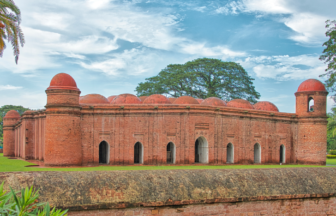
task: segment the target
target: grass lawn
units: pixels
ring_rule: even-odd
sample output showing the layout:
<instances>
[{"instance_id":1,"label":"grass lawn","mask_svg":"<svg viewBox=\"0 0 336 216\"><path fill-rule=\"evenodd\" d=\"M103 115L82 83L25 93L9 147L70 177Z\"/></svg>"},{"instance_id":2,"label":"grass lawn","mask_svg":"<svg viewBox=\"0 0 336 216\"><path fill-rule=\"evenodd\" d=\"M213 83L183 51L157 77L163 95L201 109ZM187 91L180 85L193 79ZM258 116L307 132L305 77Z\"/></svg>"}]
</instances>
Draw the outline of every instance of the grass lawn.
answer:
<instances>
[{"instance_id":1,"label":"grass lawn","mask_svg":"<svg viewBox=\"0 0 336 216\"><path fill-rule=\"evenodd\" d=\"M198 165L194 166L151 166L105 166L91 167L69 168L48 168L28 167L25 166L29 165L35 165L33 164L22 160L14 159L9 159L0 154L0 172L4 172L35 171L101 171L124 170L158 170L181 169L249 169L272 168L279 168L302 167L321 167L323 166L300 165L208 165L202 166ZM336 164L336 159L327 159L327 163L329 163L328 160L331 160L330 164Z\"/></svg>"},{"instance_id":2,"label":"grass lawn","mask_svg":"<svg viewBox=\"0 0 336 216\"><path fill-rule=\"evenodd\" d=\"M327 166L328 165L336 165L336 159L326 159Z\"/></svg>"}]
</instances>

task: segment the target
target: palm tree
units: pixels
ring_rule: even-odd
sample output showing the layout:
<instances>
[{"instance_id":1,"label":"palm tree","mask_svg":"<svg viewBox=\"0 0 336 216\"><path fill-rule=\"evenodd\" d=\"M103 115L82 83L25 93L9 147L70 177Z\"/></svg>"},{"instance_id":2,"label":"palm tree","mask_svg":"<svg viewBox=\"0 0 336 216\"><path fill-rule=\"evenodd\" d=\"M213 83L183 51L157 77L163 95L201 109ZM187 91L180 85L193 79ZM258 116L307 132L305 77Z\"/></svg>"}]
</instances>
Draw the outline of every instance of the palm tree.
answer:
<instances>
[{"instance_id":1,"label":"palm tree","mask_svg":"<svg viewBox=\"0 0 336 216\"><path fill-rule=\"evenodd\" d=\"M16 64L17 64L19 56L20 51L19 48L19 43L23 46L25 42L23 33L19 25L20 25L21 19L21 14L19 9L15 4L13 0L0 0L0 57L4 56L3 55L3 52L6 47L5 40L9 40L7 41L12 45L14 53L15 59Z\"/></svg>"}]
</instances>

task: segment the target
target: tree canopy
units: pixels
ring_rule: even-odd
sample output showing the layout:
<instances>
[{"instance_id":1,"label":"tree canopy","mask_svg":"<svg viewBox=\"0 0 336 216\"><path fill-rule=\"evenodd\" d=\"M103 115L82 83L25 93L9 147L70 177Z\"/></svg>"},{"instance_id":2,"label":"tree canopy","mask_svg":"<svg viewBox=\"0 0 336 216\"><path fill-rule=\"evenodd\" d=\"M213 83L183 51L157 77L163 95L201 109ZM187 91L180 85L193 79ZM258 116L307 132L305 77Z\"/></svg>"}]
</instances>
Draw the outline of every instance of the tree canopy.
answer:
<instances>
[{"instance_id":1,"label":"tree canopy","mask_svg":"<svg viewBox=\"0 0 336 216\"><path fill-rule=\"evenodd\" d=\"M332 21L328 20L326 22L326 29L327 27L326 36L330 38L327 41L323 43L324 44L322 45L327 47L323 50L323 54L322 54L319 59L324 61L324 62L328 64L328 68L324 70L327 72L319 76L325 76L329 79L326 80L326 86L329 91L330 92L334 92L335 94L336 86L335 84L336 80L336 20Z\"/></svg>"},{"instance_id":2,"label":"tree canopy","mask_svg":"<svg viewBox=\"0 0 336 216\"><path fill-rule=\"evenodd\" d=\"M2 147L3 139L3 118L6 114L7 112L11 110L15 110L19 112L20 116L21 115L27 110L30 110L27 108L22 107L24 106L5 105L1 107L0 108L0 144Z\"/></svg>"},{"instance_id":3,"label":"tree canopy","mask_svg":"<svg viewBox=\"0 0 336 216\"><path fill-rule=\"evenodd\" d=\"M154 94L162 94L173 97L178 97L186 95L204 99L210 97L217 97L227 101L238 98L245 99L253 103L254 103L260 98L260 94L255 89L253 82L253 78L249 76L242 66L234 62L225 62L218 59L205 58L201 58L182 64L171 64L162 70L157 76L151 77L146 79L146 82L141 82L136 88L137 96L148 96Z\"/></svg>"},{"instance_id":4,"label":"tree canopy","mask_svg":"<svg viewBox=\"0 0 336 216\"><path fill-rule=\"evenodd\" d=\"M6 48L5 40L9 40L8 41L12 46L14 52L15 60L16 64L18 61L20 51L19 46L20 43L22 47L23 46L25 42L23 33L20 27L21 19L21 14L20 10L15 4L13 0L0 0L0 57L2 57L4 49Z\"/></svg>"}]
</instances>

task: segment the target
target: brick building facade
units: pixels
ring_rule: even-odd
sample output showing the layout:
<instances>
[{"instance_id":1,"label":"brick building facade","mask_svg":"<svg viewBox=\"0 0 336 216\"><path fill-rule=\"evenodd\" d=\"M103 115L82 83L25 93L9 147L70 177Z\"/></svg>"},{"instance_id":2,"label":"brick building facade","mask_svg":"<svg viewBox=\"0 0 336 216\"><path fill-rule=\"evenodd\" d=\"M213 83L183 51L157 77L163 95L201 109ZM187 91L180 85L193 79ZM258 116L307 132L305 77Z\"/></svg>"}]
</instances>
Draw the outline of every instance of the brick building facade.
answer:
<instances>
[{"instance_id":1,"label":"brick building facade","mask_svg":"<svg viewBox=\"0 0 336 216\"><path fill-rule=\"evenodd\" d=\"M253 105L246 100L238 99L226 102L217 98L210 98L203 100L185 96L178 98L167 98L162 95L153 95L139 98L130 94L124 94L107 98L97 94L90 94L82 97L75 81L70 75L62 73L56 75L52 80L49 87L46 91L47 97L46 109L39 111L27 111L21 116L15 111L9 111L4 118L4 156L19 157L26 159L34 159L44 161L45 165L56 166L109 164L114 165L153 164L193 164L197 163L214 164L290 163L313 164L326 164L326 135L327 131L326 100L328 92L320 81L313 79L306 80L299 87L296 93L296 113L285 113L279 112L276 106L269 102L259 102Z\"/></svg>"}]
</instances>

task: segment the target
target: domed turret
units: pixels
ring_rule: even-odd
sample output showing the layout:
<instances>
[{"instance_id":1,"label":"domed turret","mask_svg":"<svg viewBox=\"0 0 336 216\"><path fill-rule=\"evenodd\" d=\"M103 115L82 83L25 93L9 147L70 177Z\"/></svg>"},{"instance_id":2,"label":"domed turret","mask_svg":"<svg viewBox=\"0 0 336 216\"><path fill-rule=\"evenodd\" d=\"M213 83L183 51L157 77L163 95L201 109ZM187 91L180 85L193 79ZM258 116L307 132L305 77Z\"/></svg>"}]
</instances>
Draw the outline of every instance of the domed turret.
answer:
<instances>
[{"instance_id":1,"label":"domed turret","mask_svg":"<svg viewBox=\"0 0 336 216\"><path fill-rule=\"evenodd\" d=\"M170 100L166 97L163 95L157 94L153 94L155 95L152 95L146 98L143 102L143 104L171 104Z\"/></svg>"},{"instance_id":2,"label":"domed turret","mask_svg":"<svg viewBox=\"0 0 336 216\"><path fill-rule=\"evenodd\" d=\"M265 101L262 101L258 102L255 104L253 106L255 110L270 111L275 112L279 112L278 108L272 103L270 102Z\"/></svg>"},{"instance_id":3,"label":"domed turret","mask_svg":"<svg viewBox=\"0 0 336 216\"><path fill-rule=\"evenodd\" d=\"M89 94L80 99L80 104L109 104L109 103L108 99L103 96L99 94Z\"/></svg>"},{"instance_id":4,"label":"domed turret","mask_svg":"<svg viewBox=\"0 0 336 216\"><path fill-rule=\"evenodd\" d=\"M113 104L142 104L142 102L137 96L130 94L122 94L118 96L110 103Z\"/></svg>"},{"instance_id":5,"label":"domed turret","mask_svg":"<svg viewBox=\"0 0 336 216\"><path fill-rule=\"evenodd\" d=\"M11 110L7 112L4 118L5 119L16 119L21 118L20 114L15 110Z\"/></svg>"},{"instance_id":6,"label":"domed turret","mask_svg":"<svg viewBox=\"0 0 336 216\"><path fill-rule=\"evenodd\" d=\"M326 92L326 90L324 84L318 80L314 79L309 79L303 82L302 82L298 88L297 92L315 91L321 91Z\"/></svg>"},{"instance_id":7,"label":"domed turret","mask_svg":"<svg viewBox=\"0 0 336 216\"><path fill-rule=\"evenodd\" d=\"M75 81L71 76L65 73L60 73L56 75L55 75L52 80L51 79L50 85L47 90L56 89L60 89L75 90L79 91L79 90Z\"/></svg>"},{"instance_id":8,"label":"domed turret","mask_svg":"<svg viewBox=\"0 0 336 216\"><path fill-rule=\"evenodd\" d=\"M182 96L178 98L174 101L173 105L174 104L199 104L199 103L195 98L188 96Z\"/></svg>"},{"instance_id":9,"label":"domed turret","mask_svg":"<svg viewBox=\"0 0 336 216\"><path fill-rule=\"evenodd\" d=\"M116 97L118 96L114 95L107 98L107 99L109 102L110 104L112 102L115 97Z\"/></svg>"},{"instance_id":10,"label":"domed turret","mask_svg":"<svg viewBox=\"0 0 336 216\"><path fill-rule=\"evenodd\" d=\"M222 100L216 97L212 97L205 99L201 104L201 105L216 106L227 106L227 104Z\"/></svg>"},{"instance_id":11,"label":"domed turret","mask_svg":"<svg viewBox=\"0 0 336 216\"><path fill-rule=\"evenodd\" d=\"M232 107L246 109L253 109L253 107L249 101L242 99L236 99L229 101L227 104L228 107Z\"/></svg>"}]
</instances>

